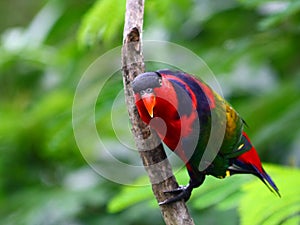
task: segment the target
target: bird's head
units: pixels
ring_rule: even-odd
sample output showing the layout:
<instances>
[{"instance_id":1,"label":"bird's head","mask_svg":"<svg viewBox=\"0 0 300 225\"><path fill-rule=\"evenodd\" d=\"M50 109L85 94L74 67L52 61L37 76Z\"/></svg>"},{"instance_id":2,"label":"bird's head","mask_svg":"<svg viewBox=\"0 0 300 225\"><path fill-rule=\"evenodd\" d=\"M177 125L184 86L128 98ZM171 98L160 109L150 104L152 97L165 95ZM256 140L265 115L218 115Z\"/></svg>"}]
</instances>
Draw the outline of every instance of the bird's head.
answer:
<instances>
[{"instance_id":1,"label":"bird's head","mask_svg":"<svg viewBox=\"0 0 300 225\"><path fill-rule=\"evenodd\" d=\"M162 77L160 73L156 72L148 72L141 74L134 79L132 83L133 90L136 95L139 95L143 102L150 116L153 117L153 108L155 107L156 103L156 98L155 89L160 88L162 85Z\"/></svg>"}]
</instances>

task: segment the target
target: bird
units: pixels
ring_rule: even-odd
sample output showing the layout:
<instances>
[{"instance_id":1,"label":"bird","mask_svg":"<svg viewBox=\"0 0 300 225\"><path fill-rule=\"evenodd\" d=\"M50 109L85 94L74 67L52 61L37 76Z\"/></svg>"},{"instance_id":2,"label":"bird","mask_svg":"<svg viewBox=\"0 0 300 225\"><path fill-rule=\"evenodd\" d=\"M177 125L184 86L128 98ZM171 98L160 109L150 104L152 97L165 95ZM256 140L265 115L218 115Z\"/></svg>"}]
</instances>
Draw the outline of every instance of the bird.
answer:
<instances>
[{"instance_id":1,"label":"bird","mask_svg":"<svg viewBox=\"0 0 300 225\"><path fill-rule=\"evenodd\" d=\"M245 131L247 125L235 109L222 97L207 84L199 78L194 75L189 74L179 70L162 69L162 70L147 72L138 75L131 83L134 95L135 103L138 113L143 122L149 125L152 129L156 131L161 140L167 145L169 149L176 153L185 164L189 177L189 181L187 185L179 187L173 190L164 190L164 193L172 194L173 196L159 203L159 205L165 205L181 200L188 201L194 188L197 188L202 185L206 177L210 175L220 179L237 174L252 174L259 178L269 189L280 197L279 190L272 179L264 169L258 154Z\"/></svg>"}]
</instances>

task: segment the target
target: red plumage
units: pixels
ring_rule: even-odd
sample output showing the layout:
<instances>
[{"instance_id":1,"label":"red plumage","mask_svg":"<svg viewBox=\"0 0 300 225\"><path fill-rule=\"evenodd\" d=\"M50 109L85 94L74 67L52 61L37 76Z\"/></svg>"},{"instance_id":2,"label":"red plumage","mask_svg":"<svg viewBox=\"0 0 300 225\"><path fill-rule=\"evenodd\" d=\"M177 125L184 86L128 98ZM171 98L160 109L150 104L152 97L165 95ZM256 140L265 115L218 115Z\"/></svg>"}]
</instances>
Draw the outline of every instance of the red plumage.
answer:
<instances>
[{"instance_id":1,"label":"red plumage","mask_svg":"<svg viewBox=\"0 0 300 225\"><path fill-rule=\"evenodd\" d=\"M250 147L252 148L248 151L237 157L237 160L239 160L246 164L249 164L253 166L261 173L263 173L263 170L262 165L260 159L256 150L253 146ZM243 136L251 143L251 142L246 132L243 132Z\"/></svg>"}]
</instances>

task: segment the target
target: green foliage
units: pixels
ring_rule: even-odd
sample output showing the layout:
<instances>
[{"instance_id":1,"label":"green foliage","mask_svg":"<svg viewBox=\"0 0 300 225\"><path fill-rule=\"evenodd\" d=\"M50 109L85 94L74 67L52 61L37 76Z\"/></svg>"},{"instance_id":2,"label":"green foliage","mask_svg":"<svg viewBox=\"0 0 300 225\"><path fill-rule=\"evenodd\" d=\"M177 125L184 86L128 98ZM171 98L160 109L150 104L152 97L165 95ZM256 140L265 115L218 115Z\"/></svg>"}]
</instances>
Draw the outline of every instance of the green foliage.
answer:
<instances>
[{"instance_id":1,"label":"green foliage","mask_svg":"<svg viewBox=\"0 0 300 225\"><path fill-rule=\"evenodd\" d=\"M237 190L241 189L242 184L247 180L245 177L238 177L240 176L232 178L232 177L226 179L221 182L217 179L210 177L205 181L205 184L198 189L194 190L191 202L193 208L198 210L202 210L213 206L217 204L222 201L223 205L222 207L228 209L231 204L230 200L233 195L239 195ZM108 209L113 213L121 211L138 203L142 201L148 201L149 204L155 206L155 202L153 200L153 196L150 185L140 187L140 183L145 183L145 176L141 179L137 180L133 187L132 186L124 187L121 192L112 199L109 204ZM185 184L188 182L187 178L187 174L185 170L181 169L176 175L177 181L181 184Z\"/></svg>"},{"instance_id":2,"label":"green foliage","mask_svg":"<svg viewBox=\"0 0 300 225\"><path fill-rule=\"evenodd\" d=\"M264 1L238 0L247 7L252 8L258 8L260 9L262 14L266 14L267 16L261 20L261 21L258 25L258 27L262 30L264 30L272 28L276 28L276 26L284 25L285 21L292 20L292 23L294 19L299 20L299 18L298 14L300 10L300 5L299 1L295 0L289 1L272 1L268 0Z\"/></svg>"},{"instance_id":3,"label":"green foliage","mask_svg":"<svg viewBox=\"0 0 300 225\"><path fill-rule=\"evenodd\" d=\"M252 182L244 186L244 191L248 193L242 196L241 199L239 210L241 217L241 224L283 224L291 222L291 224L297 224L296 221L300 222L300 192L299 190L300 180L296 178L300 177L300 170L294 168L276 167L274 166L269 168L268 167L282 194L282 198L276 198L272 195L268 195L262 191L258 191L260 186L259 182ZM253 199L257 199L259 201L253 201ZM294 222L288 221L290 220Z\"/></svg>"},{"instance_id":4,"label":"green foliage","mask_svg":"<svg viewBox=\"0 0 300 225\"><path fill-rule=\"evenodd\" d=\"M102 40L105 43L111 43L112 40L116 38L116 36L120 37L121 31L123 30L122 27L125 15L125 0L117 0L113 1L109 0L98 0L85 15L83 19L82 18L82 23L79 29L78 36L78 42L81 47L90 46L94 46L98 40Z\"/></svg>"},{"instance_id":5,"label":"green foliage","mask_svg":"<svg viewBox=\"0 0 300 225\"><path fill-rule=\"evenodd\" d=\"M108 206L108 208L109 212L114 213L119 212L129 207L131 207L140 202L147 200L152 200L153 202L153 193L152 193L150 185L142 186L141 184L146 182L144 181L148 179L149 178L143 177L142 177L134 183L133 186L125 186L120 193L115 196L111 200Z\"/></svg>"},{"instance_id":6,"label":"green foliage","mask_svg":"<svg viewBox=\"0 0 300 225\"><path fill-rule=\"evenodd\" d=\"M279 188L282 195L281 199L268 190L261 181L256 178L244 175L236 175L225 179L221 181L211 177L207 178L204 184L200 188L195 189L189 203L195 211L205 210L212 207L219 211L227 211L231 209L238 209L241 221L241 224L279 224L296 220L300 221L300 211L299 182L300 170L295 168L291 168L272 165L264 165L265 169L269 172ZM124 187L121 192L112 199L108 206L109 211L113 213L119 212L135 205L140 202L147 201L149 205L155 206L150 186L137 187L145 178L139 180L135 183L136 187ZM186 172L182 170L175 175L178 181L186 180Z\"/></svg>"},{"instance_id":7,"label":"green foliage","mask_svg":"<svg viewBox=\"0 0 300 225\"><path fill-rule=\"evenodd\" d=\"M0 224L122 224L126 225L143 224L163 224L157 204L153 197L150 186L141 186L149 180L144 177L138 178L134 186L125 186L104 180L89 167L77 147L72 128L72 106L75 90L82 75L94 59L109 49L122 44L122 38L125 4L124 0L66 0L20 1L0 1L0 133ZM213 1L206 0L196 1L172 0L162 1L146 1L143 38L175 42L190 49L203 58L215 74L226 97L249 124L248 132L263 161L270 162L266 169L279 187L282 199L273 196L256 178L249 176L235 176L221 180L209 177L201 187L194 191L188 206L197 224L299 224L299 174L300 104L299 100L300 84L299 54L300 44L299 15L300 5L298 0L282 1L219 0ZM136 165L141 164L137 153L123 146L120 141L134 145L128 124L126 107L122 100L122 96L115 100L122 89L121 73L116 73L107 83L96 103L95 114L96 127L104 142L118 160ZM176 173L179 184L186 184L188 180L187 172L183 169ZM112 161L100 157L103 152L97 148L101 164L111 166ZM160 68L162 64L154 63L147 68ZM132 176L126 171L121 171L124 176Z\"/></svg>"},{"instance_id":8,"label":"green foliage","mask_svg":"<svg viewBox=\"0 0 300 225\"><path fill-rule=\"evenodd\" d=\"M265 154L269 154L269 158L283 162L283 160L289 160L295 156L287 157L283 159L276 145L281 146L281 143L290 143L290 140L295 139L299 136L300 130L299 126L300 104L299 97L300 91L297 82L292 83L288 82L286 83L282 83L280 93L276 88L264 96L258 99L253 99L244 104L242 103L240 107L240 112L249 124L248 130L257 148L262 150L266 145L270 146L268 150ZM255 133L253 133L253 127L255 127ZM248 110L250 106L251 111ZM293 132L289 131L293 130Z\"/></svg>"}]
</instances>

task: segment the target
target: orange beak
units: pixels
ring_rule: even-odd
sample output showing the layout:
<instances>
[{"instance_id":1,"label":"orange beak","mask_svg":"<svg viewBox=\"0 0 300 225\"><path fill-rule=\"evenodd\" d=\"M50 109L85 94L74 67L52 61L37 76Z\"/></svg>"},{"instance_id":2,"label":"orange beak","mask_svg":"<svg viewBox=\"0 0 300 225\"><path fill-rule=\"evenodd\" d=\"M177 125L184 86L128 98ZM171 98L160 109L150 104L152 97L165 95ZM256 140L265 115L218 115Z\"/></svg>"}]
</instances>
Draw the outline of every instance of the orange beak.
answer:
<instances>
[{"instance_id":1,"label":"orange beak","mask_svg":"<svg viewBox=\"0 0 300 225\"><path fill-rule=\"evenodd\" d=\"M141 96L144 104L151 118L153 118L153 109L156 103L156 98L154 94L153 93L149 93L148 95L148 93Z\"/></svg>"}]
</instances>

